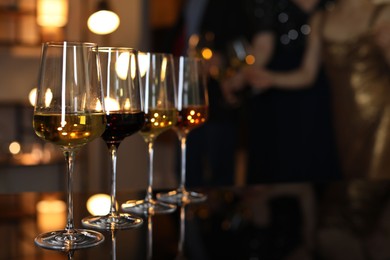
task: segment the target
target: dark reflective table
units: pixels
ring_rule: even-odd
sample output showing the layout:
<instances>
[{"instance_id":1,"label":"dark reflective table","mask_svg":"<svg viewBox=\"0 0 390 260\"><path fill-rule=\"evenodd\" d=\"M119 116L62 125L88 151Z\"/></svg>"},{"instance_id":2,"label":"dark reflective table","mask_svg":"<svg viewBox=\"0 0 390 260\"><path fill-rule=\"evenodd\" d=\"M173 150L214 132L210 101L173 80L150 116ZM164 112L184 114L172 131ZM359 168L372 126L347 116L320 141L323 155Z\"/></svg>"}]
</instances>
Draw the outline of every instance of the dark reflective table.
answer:
<instances>
[{"instance_id":1,"label":"dark reflective table","mask_svg":"<svg viewBox=\"0 0 390 260\"><path fill-rule=\"evenodd\" d=\"M196 189L208 195L206 202L179 207L174 213L162 215L144 216L144 223L140 228L113 232L102 232L105 236L104 244L91 248L75 251L70 254L38 248L33 242L36 235L59 224L59 229L63 228L63 218L55 210L46 216L35 207L40 200L64 199L63 194L57 193L25 193L0 195L0 259L165 259L332 259L390 259L390 182L370 182L357 180L348 182L275 184L266 184L243 187L220 187ZM75 193L75 227L81 227L81 219L89 214L86 208L86 201L92 194ZM119 204L131 199L143 198L144 192L118 193Z\"/></svg>"}]
</instances>

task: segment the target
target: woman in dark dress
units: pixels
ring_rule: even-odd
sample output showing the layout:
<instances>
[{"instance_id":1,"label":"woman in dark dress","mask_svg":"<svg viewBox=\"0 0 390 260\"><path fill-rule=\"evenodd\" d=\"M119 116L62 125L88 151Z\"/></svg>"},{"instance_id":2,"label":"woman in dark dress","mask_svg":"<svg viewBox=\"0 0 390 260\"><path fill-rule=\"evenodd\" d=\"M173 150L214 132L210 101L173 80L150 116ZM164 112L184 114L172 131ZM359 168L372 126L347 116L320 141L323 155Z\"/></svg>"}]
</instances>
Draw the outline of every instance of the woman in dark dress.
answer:
<instances>
[{"instance_id":1,"label":"woman in dark dress","mask_svg":"<svg viewBox=\"0 0 390 260\"><path fill-rule=\"evenodd\" d=\"M321 71L312 88L291 91L271 88L265 92L254 94L250 100L248 123L249 134L248 141L248 170L247 183L271 182L325 181L339 178L331 122L329 94L329 90L326 78ZM254 47L257 58L269 69L275 71L288 71L299 66L304 52L307 35L310 33L309 18L317 9L325 7L325 1L317 0L300 1L296 0L280 0L276 1L255 1L253 9L258 20L258 35L254 40ZM223 88L232 89L228 81ZM273 49L268 61L265 57L270 53L269 49ZM267 52L261 51L267 48Z\"/></svg>"}]
</instances>

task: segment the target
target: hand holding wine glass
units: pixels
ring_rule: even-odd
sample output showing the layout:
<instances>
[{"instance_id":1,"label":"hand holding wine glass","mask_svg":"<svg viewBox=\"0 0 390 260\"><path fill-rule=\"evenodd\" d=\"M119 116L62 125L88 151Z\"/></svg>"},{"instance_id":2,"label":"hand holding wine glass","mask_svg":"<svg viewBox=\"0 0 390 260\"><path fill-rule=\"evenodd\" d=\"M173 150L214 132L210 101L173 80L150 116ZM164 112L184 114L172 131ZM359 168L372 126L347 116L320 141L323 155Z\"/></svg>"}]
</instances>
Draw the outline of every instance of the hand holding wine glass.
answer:
<instances>
[{"instance_id":1,"label":"hand holding wine glass","mask_svg":"<svg viewBox=\"0 0 390 260\"><path fill-rule=\"evenodd\" d=\"M203 62L201 59L186 57L178 57L177 70L176 74L178 79L178 98L177 103L178 115L178 119L174 129L178 136L181 146L181 178L179 187L175 190L165 193L156 194L159 200L171 203L185 204L191 202L198 202L203 201L207 198L203 194L192 191L187 191L185 186L186 170L186 144L187 136L191 130L205 123L208 117L208 95L206 81L206 74L203 66Z\"/></svg>"},{"instance_id":2,"label":"hand holding wine glass","mask_svg":"<svg viewBox=\"0 0 390 260\"><path fill-rule=\"evenodd\" d=\"M157 137L162 133L170 129L175 125L177 120L176 99L175 77L173 56L171 54L157 53L139 53L140 68L140 72L142 76L143 96L144 94L143 103L146 120L144 127L139 131L148 146L148 164L148 187L144 200L130 200L122 204L122 209L129 212L143 214L168 213L175 210L176 206L157 201L153 197L153 165L154 143Z\"/></svg>"},{"instance_id":3,"label":"hand holding wine glass","mask_svg":"<svg viewBox=\"0 0 390 260\"><path fill-rule=\"evenodd\" d=\"M107 120L107 126L105 131L102 136L108 148L112 166L111 175L111 203L109 215L103 216L90 216L82 219L83 226L106 230L128 229L140 226L143 223L142 218L125 213L119 214L117 209L116 190L116 183L117 169L116 165L118 148L121 143L125 138L138 132L143 126L145 121L144 114L141 108L141 94L139 74L137 58L137 51L131 48L117 47L99 47L98 50L102 72L102 77L104 93L104 101Z\"/></svg>"},{"instance_id":4,"label":"hand holding wine glass","mask_svg":"<svg viewBox=\"0 0 390 260\"><path fill-rule=\"evenodd\" d=\"M99 245L104 239L103 235L95 231L75 228L73 216L73 191L72 187L74 164L76 154L79 149L96 138L100 137L106 127L106 117L102 106L103 94L100 82L100 70L98 56L96 51L97 45L92 43L50 42L43 45L36 102L34 110L33 125L36 134L41 138L58 146L62 150L66 160L67 172L67 199L68 207L66 229L40 234L35 239L35 243L43 248L67 251Z\"/></svg>"}]
</instances>

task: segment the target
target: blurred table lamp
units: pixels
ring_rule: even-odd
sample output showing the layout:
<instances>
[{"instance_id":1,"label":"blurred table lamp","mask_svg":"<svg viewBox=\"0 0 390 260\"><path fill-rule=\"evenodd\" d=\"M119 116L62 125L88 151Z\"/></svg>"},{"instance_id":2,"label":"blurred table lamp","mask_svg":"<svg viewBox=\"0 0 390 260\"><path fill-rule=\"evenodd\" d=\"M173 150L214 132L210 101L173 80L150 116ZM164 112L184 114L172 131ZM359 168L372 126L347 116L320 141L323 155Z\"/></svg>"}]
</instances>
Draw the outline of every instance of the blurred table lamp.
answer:
<instances>
[{"instance_id":1,"label":"blurred table lamp","mask_svg":"<svg viewBox=\"0 0 390 260\"><path fill-rule=\"evenodd\" d=\"M66 223L66 204L64 201L56 199L46 199L38 202L36 206L37 214L37 223L38 227L41 232L46 232L52 230L58 230L62 228Z\"/></svg>"},{"instance_id":2,"label":"blurred table lamp","mask_svg":"<svg viewBox=\"0 0 390 260\"><path fill-rule=\"evenodd\" d=\"M104 35L109 34L113 32L119 27L120 21L119 16L110 9L107 0L99 0L97 7L97 11L92 14L88 19L88 28L94 33L100 35Z\"/></svg>"},{"instance_id":3,"label":"blurred table lamp","mask_svg":"<svg viewBox=\"0 0 390 260\"><path fill-rule=\"evenodd\" d=\"M37 0L37 24L41 27L42 37L42 41L63 40L64 37L63 32L63 28L67 24L68 20L68 0Z\"/></svg>"}]
</instances>

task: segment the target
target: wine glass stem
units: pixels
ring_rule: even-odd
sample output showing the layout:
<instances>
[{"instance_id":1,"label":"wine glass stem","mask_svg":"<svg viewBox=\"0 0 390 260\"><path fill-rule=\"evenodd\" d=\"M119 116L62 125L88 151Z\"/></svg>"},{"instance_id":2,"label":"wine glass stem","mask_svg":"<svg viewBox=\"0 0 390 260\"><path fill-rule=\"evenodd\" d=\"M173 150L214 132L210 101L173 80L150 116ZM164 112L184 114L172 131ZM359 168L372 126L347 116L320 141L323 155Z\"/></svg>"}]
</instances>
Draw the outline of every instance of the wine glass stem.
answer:
<instances>
[{"instance_id":1,"label":"wine glass stem","mask_svg":"<svg viewBox=\"0 0 390 260\"><path fill-rule=\"evenodd\" d=\"M149 165L148 182L148 186L145 201L151 201L153 192L152 190L153 180L153 159L154 149L154 145L153 141L149 141L148 144L148 149L149 159L148 163Z\"/></svg>"},{"instance_id":2,"label":"wine glass stem","mask_svg":"<svg viewBox=\"0 0 390 260\"><path fill-rule=\"evenodd\" d=\"M116 186L117 166L117 145L113 144L111 146L110 144L109 150L111 157L112 174L111 179L111 196L110 209L110 213L108 213L112 216L114 216L117 214L116 203Z\"/></svg>"},{"instance_id":3,"label":"wine glass stem","mask_svg":"<svg viewBox=\"0 0 390 260\"><path fill-rule=\"evenodd\" d=\"M73 205L73 175L74 169L75 151L71 150L65 150L64 153L67 169L67 202L68 206L67 221L66 225L65 230L69 232L73 230L74 230L74 226Z\"/></svg>"},{"instance_id":4,"label":"wine glass stem","mask_svg":"<svg viewBox=\"0 0 390 260\"><path fill-rule=\"evenodd\" d=\"M116 260L116 239L115 230L113 230L111 231L112 245L112 260Z\"/></svg>"},{"instance_id":5,"label":"wine glass stem","mask_svg":"<svg viewBox=\"0 0 390 260\"><path fill-rule=\"evenodd\" d=\"M186 177L186 135L185 137L184 135L180 137L181 147L181 178L179 188L180 191L184 191L185 187Z\"/></svg>"}]
</instances>

